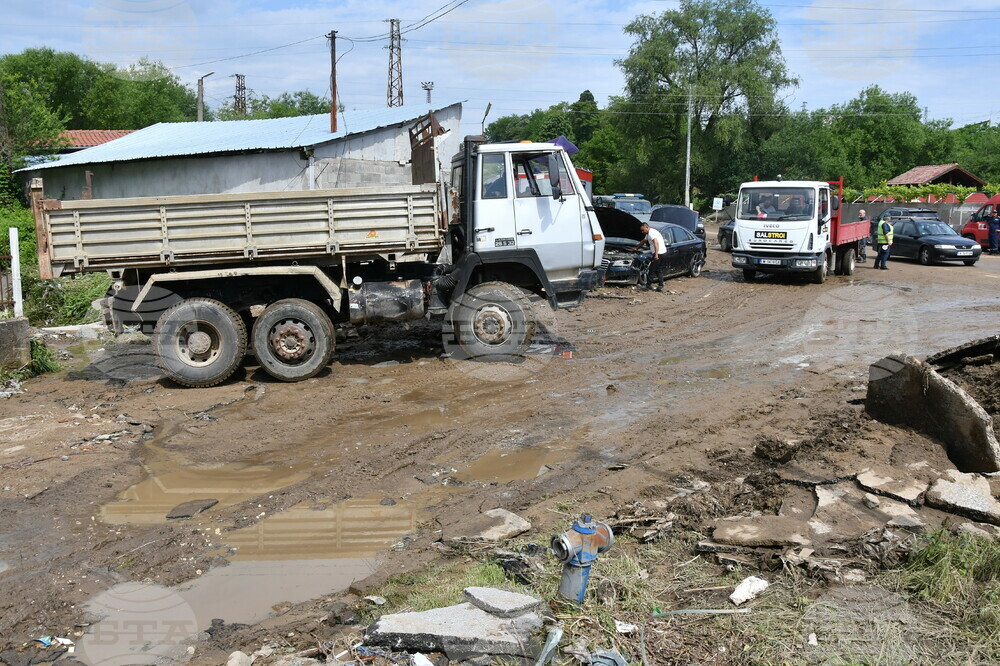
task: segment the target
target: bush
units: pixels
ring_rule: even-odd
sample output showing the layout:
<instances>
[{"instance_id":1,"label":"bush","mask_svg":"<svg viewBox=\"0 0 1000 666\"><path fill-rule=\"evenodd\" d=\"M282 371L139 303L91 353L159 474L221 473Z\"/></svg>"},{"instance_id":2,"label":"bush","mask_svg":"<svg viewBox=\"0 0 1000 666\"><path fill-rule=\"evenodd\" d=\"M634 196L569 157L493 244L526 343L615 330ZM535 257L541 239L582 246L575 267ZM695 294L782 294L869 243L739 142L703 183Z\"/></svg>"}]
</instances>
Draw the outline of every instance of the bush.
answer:
<instances>
[{"instance_id":1,"label":"bush","mask_svg":"<svg viewBox=\"0 0 1000 666\"><path fill-rule=\"evenodd\" d=\"M22 269L32 266L37 266L37 247L33 216L30 210L19 205L0 206L0 254L6 253L9 228L17 227L19 235L20 255Z\"/></svg>"},{"instance_id":2,"label":"bush","mask_svg":"<svg viewBox=\"0 0 1000 666\"><path fill-rule=\"evenodd\" d=\"M105 273L89 273L66 278L43 280L38 278L37 267L23 272L22 278L25 294L25 314L33 326L61 326L94 322L100 318L100 313L90 307L94 300L104 297L110 288L111 280Z\"/></svg>"}]
</instances>

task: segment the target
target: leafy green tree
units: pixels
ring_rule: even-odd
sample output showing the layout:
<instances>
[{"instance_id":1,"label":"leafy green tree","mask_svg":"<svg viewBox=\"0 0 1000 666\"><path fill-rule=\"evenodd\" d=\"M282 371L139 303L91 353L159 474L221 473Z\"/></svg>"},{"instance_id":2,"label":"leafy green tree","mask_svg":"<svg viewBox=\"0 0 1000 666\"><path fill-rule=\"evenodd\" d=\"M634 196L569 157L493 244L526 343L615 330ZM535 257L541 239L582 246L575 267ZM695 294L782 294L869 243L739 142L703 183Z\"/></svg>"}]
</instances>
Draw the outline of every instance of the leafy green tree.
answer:
<instances>
[{"instance_id":1,"label":"leafy green tree","mask_svg":"<svg viewBox=\"0 0 1000 666\"><path fill-rule=\"evenodd\" d=\"M0 70L23 84L32 84L45 100L49 110L64 119L67 129L140 129L155 123L191 120L196 119L196 98L192 91L180 83L179 78L161 63L143 59L131 66L120 68L110 64L92 62L75 54L40 48L0 57Z\"/></svg>"},{"instance_id":2,"label":"leafy green tree","mask_svg":"<svg viewBox=\"0 0 1000 666\"><path fill-rule=\"evenodd\" d=\"M589 141L593 136L600 124L600 112L593 94L588 90L584 90L580 95L577 101L569 105L571 132L572 140L579 145Z\"/></svg>"},{"instance_id":3,"label":"leafy green tree","mask_svg":"<svg viewBox=\"0 0 1000 666\"><path fill-rule=\"evenodd\" d=\"M245 114L240 112L236 109L234 100L229 100L220 107L215 114L218 120L260 119L288 117L329 113L330 107L330 99L326 97L319 97L309 91L285 92L274 98L250 90L247 94L247 109Z\"/></svg>"},{"instance_id":4,"label":"leafy green tree","mask_svg":"<svg viewBox=\"0 0 1000 666\"><path fill-rule=\"evenodd\" d=\"M21 197L19 181L12 172L25 165L26 156L51 154L62 143L58 137L64 128L64 120L47 107L44 95L32 81L22 82L6 72L0 71L0 209L16 206Z\"/></svg>"},{"instance_id":5,"label":"leafy green tree","mask_svg":"<svg viewBox=\"0 0 1000 666\"><path fill-rule=\"evenodd\" d=\"M628 168L630 181L657 200L679 201L683 194L687 109L689 100L693 108L692 145L692 184L706 191L722 191L743 179L743 174L759 160L756 149L778 125L774 118L785 112L780 94L798 82L788 71L781 53L774 18L752 0L681 0L679 8L656 15L640 15L624 29L635 40L627 57L618 62L625 76L625 93L616 113L619 129L636 161Z\"/></svg>"}]
</instances>

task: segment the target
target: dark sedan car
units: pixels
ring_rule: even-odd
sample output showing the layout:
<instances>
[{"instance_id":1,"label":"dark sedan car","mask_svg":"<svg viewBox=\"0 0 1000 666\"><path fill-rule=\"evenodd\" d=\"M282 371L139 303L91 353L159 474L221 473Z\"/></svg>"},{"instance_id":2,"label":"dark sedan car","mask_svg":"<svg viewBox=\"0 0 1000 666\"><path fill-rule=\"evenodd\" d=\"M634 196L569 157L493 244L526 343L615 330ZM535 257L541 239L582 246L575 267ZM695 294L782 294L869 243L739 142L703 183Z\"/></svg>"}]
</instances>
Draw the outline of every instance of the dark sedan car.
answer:
<instances>
[{"instance_id":1,"label":"dark sedan car","mask_svg":"<svg viewBox=\"0 0 1000 666\"><path fill-rule=\"evenodd\" d=\"M981 256L982 248L976 241L964 238L943 222L927 219L902 217L894 220L893 229L894 238L890 258L914 258L924 265L944 261L961 261L970 266L975 264Z\"/></svg>"},{"instance_id":2,"label":"dark sedan car","mask_svg":"<svg viewBox=\"0 0 1000 666\"><path fill-rule=\"evenodd\" d=\"M722 251L731 252L733 248L733 237L735 226L735 219L731 219L719 227L717 238L718 243Z\"/></svg>"},{"instance_id":3,"label":"dark sedan car","mask_svg":"<svg viewBox=\"0 0 1000 666\"><path fill-rule=\"evenodd\" d=\"M701 239L705 241L706 235L704 225L701 221L698 212L682 205L665 204L654 207L650 217L650 221L664 223L675 224L688 230Z\"/></svg>"},{"instance_id":4,"label":"dark sedan car","mask_svg":"<svg viewBox=\"0 0 1000 666\"><path fill-rule=\"evenodd\" d=\"M604 282L610 284L631 284L646 285L652 253L646 248L638 252L634 249L643 237L639 231L628 236L607 236L602 267L604 274ZM684 274L695 278L700 274L705 263L706 243L687 230L677 225L652 222L651 227L659 231L663 236L666 247L665 278Z\"/></svg>"}]
</instances>

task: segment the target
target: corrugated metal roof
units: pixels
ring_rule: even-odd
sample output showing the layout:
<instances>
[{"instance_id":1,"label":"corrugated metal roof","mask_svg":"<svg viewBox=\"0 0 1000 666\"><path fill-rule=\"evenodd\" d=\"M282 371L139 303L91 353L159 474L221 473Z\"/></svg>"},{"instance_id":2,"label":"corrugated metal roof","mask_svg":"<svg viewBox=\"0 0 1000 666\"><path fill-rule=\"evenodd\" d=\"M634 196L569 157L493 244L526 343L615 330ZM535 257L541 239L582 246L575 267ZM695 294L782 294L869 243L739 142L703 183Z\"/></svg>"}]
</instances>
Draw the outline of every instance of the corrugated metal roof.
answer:
<instances>
[{"instance_id":1,"label":"corrugated metal roof","mask_svg":"<svg viewBox=\"0 0 1000 666\"><path fill-rule=\"evenodd\" d=\"M70 147L94 147L123 137L134 132L131 130L67 130L61 133L60 137L68 140Z\"/></svg>"},{"instance_id":2,"label":"corrugated metal roof","mask_svg":"<svg viewBox=\"0 0 1000 666\"><path fill-rule=\"evenodd\" d=\"M118 139L62 157L58 160L22 169L32 171L57 167L172 157L264 150L292 149L317 145L349 136L413 121L431 112L451 107L462 102L445 104L425 104L367 110L345 111L338 116L338 132L331 134L329 114L323 114L288 118L207 122L161 123L139 130Z\"/></svg>"},{"instance_id":3,"label":"corrugated metal roof","mask_svg":"<svg viewBox=\"0 0 1000 666\"><path fill-rule=\"evenodd\" d=\"M957 163L951 163L939 165L928 165L915 167L904 173L891 179L886 183L889 185L918 185L932 182L954 170L958 171L970 180L978 182L980 184L986 184L982 180L969 172Z\"/></svg>"}]
</instances>

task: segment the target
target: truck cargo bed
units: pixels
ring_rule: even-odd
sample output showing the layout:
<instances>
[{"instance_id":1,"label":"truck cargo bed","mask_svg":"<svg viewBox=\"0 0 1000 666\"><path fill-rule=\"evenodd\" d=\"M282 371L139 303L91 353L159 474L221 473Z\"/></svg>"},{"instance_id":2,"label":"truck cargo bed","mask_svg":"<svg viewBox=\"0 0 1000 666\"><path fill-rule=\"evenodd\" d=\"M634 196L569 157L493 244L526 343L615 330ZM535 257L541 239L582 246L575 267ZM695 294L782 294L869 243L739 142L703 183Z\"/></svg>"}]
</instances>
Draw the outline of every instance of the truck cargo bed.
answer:
<instances>
[{"instance_id":1,"label":"truck cargo bed","mask_svg":"<svg viewBox=\"0 0 1000 666\"><path fill-rule=\"evenodd\" d=\"M68 201L41 200L41 183L32 184L41 277L52 277L74 272L141 267L169 267L202 264L207 260L223 263L371 255L387 253L431 253L440 249L443 237L442 217L437 184L370 188Z\"/></svg>"}]
</instances>

